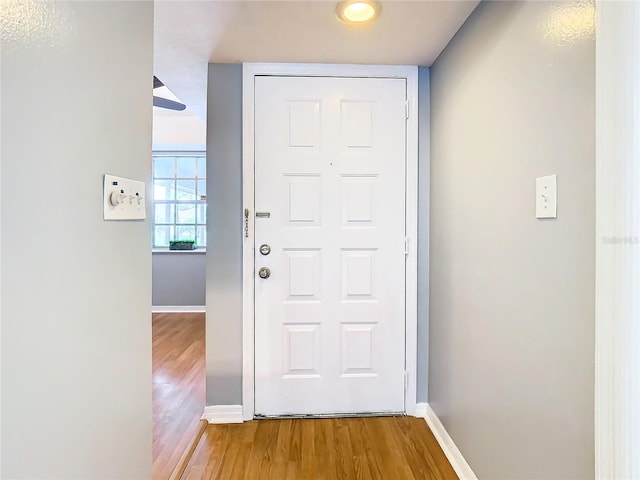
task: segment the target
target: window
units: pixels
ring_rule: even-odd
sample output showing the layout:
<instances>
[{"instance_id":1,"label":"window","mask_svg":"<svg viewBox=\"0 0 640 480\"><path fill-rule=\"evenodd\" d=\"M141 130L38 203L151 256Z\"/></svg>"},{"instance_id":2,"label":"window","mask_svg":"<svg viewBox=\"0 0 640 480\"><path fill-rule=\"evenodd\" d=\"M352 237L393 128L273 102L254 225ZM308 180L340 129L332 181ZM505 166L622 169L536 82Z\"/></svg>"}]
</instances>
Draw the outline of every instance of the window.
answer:
<instances>
[{"instance_id":1,"label":"window","mask_svg":"<svg viewBox=\"0 0 640 480\"><path fill-rule=\"evenodd\" d=\"M203 152L193 153L167 153L155 152L153 156L153 247L168 247L171 240L195 240L197 248L206 247L206 156Z\"/></svg>"}]
</instances>

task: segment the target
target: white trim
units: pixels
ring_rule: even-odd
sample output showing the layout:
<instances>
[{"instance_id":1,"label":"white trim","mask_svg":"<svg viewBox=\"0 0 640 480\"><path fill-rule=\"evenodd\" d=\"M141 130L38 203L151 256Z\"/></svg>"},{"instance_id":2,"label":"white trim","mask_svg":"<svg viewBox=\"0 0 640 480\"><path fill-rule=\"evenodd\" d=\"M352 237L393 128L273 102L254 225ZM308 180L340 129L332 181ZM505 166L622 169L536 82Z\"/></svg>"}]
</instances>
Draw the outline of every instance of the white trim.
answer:
<instances>
[{"instance_id":1,"label":"white trim","mask_svg":"<svg viewBox=\"0 0 640 480\"><path fill-rule=\"evenodd\" d=\"M191 250L170 250L167 246L166 248L154 247L152 250L152 254L206 254L206 248L198 248Z\"/></svg>"},{"instance_id":2,"label":"white trim","mask_svg":"<svg viewBox=\"0 0 640 480\"><path fill-rule=\"evenodd\" d=\"M418 404L417 410L425 412L424 418L457 475L462 480L477 480L477 477L456 445L442 424L440 420L428 403Z\"/></svg>"},{"instance_id":3,"label":"white trim","mask_svg":"<svg viewBox=\"0 0 640 480\"><path fill-rule=\"evenodd\" d=\"M194 155L192 154L197 153L206 153L206 144L152 144L152 150L153 154L159 153L160 154L169 154L173 153L189 155L188 154Z\"/></svg>"},{"instance_id":4,"label":"white trim","mask_svg":"<svg viewBox=\"0 0 640 480\"><path fill-rule=\"evenodd\" d=\"M640 138L637 131L640 126L640 3L597 1L596 6L596 278L595 333L596 337L595 378L595 454L597 479L640 479L640 346L640 217Z\"/></svg>"},{"instance_id":5,"label":"white trim","mask_svg":"<svg viewBox=\"0 0 640 480\"><path fill-rule=\"evenodd\" d=\"M152 306L152 313L206 313L206 306Z\"/></svg>"},{"instance_id":6,"label":"white trim","mask_svg":"<svg viewBox=\"0 0 640 480\"><path fill-rule=\"evenodd\" d=\"M254 413L254 255L253 249L254 238L254 76L261 75L336 76L342 77L385 78L403 78L407 80L407 95L410 110L407 122L407 154L406 229L410 247L406 265L406 325L405 366L408 380L405 395L405 412L412 416L416 410L417 372L417 263L418 185L418 68L413 66L344 65L328 64L256 64L243 64L243 208L250 209L248 234L243 243L243 416L245 420L253 419Z\"/></svg>"},{"instance_id":7,"label":"white trim","mask_svg":"<svg viewBox=\"0 0 640 480\"><path fill-rule=\"evenodd\" d=\"M416 410L417 394L417 364L418 282L418 212L419 198L418 193L419 173L418 169L419 163L419 141L418 108L419 104L418 85L418 67L411 67L406 73L407 87L407 97L409 104L409 117L407 121L406 144L407 159L406 180L406 235L409 240L409 252L406 263L405 280L405 369L407 373L408 381L405 393L405 414L414 415Z\"/></svg>"},{"instance_id":8,"label":"white trim","mask_svg":"<svg viewBox=\"0 0 640 480\"><path fill-rule=\"evenodd\" d=\"M416 404L416 408L414 416L418 418L426 418L427 412L427 406L428 404L424 402L420 402Z\"/></svg>"},{"instance_id":9,"label":"white trim","mask_svg":"<svg viewBox=\"0 0 640 480\"><path fill-rule=\"evenodd\" d=\"M242 174L243 184L243 210L249 209L249 213L245 227L249 230L243 237L243 361L243 373L242 388L243 416L245 420L253 419L255 402L254 393L254 352L254 277L255 273L254 256L254 235L255 215L254 184L255 180L254 161L254 79L255 73L249 65L243 65L243 116L243 148L242 152L243 158Z\"/></svg>"},{"instance_id":10,"label":"white trim","mask_svg":"<svg viewBox=\"0 0 640 480\"><path fill-rule=\"evenodd\" d=\"M220 424L243 423L243 409L242 405L210 405L205 407L202 419L206 420L210 424Z\"/></svg>"},{"instance_id":11,"label":"white trim","mask_svg":"<svg viewBox=\"0 0 640 480\"><path fill-rule=\"evenodd\" d=\"M158 150L152 150L152 156L206 156L206 148L203 147L202 149L194 150L178 149L170 150L166 149Z\"/></svg>"}]
</instances>

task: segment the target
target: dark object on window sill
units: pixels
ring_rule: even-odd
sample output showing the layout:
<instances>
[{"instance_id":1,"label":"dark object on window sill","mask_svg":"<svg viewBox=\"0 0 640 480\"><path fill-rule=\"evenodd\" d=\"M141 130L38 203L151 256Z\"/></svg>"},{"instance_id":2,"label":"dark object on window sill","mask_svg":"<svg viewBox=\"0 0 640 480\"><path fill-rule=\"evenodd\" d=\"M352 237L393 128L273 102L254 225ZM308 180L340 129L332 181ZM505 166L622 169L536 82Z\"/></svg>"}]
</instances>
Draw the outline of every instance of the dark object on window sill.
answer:
<instances>
[{"instance_id":1,"label":"dark object on window sill","mask_svg":"<svg viewBox=\"0 0 640 480\"><path fill-rule=\"evenodd\" d=\"M175 241L169 241L169 250L195 250L196 246L194 241L173 240Z\"/></svg>"}]
</instances>

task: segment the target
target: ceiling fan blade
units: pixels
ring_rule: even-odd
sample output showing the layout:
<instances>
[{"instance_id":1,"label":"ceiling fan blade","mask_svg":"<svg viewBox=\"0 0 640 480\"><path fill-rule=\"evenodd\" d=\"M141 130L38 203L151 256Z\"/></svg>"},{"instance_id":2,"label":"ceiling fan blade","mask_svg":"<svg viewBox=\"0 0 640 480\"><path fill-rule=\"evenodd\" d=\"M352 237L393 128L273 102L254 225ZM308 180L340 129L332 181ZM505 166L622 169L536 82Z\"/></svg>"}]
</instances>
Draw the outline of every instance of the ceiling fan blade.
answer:
<instances>
[{"instance_id":1,"label":"ceiling fan blade","mask_svg":"<svg viewBox=\"0 0 640 480\"><path fill-rule=\"evenodd\" d=\"M186 109L186 105L175 101L155 96L153 96L153 105L157 107L178 111L182 111Z\"/></svg>"},{"instance_id":2,"label":"ceiling fan blade","mask_svg":"<svg viewBox=\"0 0 640 480\"><path fill-rule=\"evenodd\" d=\"M155 89L164 86L163 82L161 82L155 75L153 78L153 89Z\"/></svg>"}]
</instances>

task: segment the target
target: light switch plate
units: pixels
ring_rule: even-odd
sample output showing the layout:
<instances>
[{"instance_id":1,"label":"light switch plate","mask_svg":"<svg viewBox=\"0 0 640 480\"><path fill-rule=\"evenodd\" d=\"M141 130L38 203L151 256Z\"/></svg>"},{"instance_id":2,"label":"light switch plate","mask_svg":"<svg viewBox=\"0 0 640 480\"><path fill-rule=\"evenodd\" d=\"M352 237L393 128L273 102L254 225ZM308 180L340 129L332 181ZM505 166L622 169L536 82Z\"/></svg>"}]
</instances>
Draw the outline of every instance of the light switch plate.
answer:
<instances>
[{"instance_id":1,"label":"light switch plate","mask_svg":"<svg viewBox=\"0 0 640 480\"><path fill-rule=\"evenodd\" d=\"M548 175L550 176L540 177L536 179L536 218L557 218L557 175Z\"/></svg>"},{"instance_id":2,"label":"light switch plate","mask_svg":"<svg viewBox=\"0 0 640 480\"><path fill-rule=\"evenodd\" d=\"M104 192L103 196L104 220L137 220L146 218L146 195L144 182L105 174L104 177Z\"/></svg>"}]
</instances>

